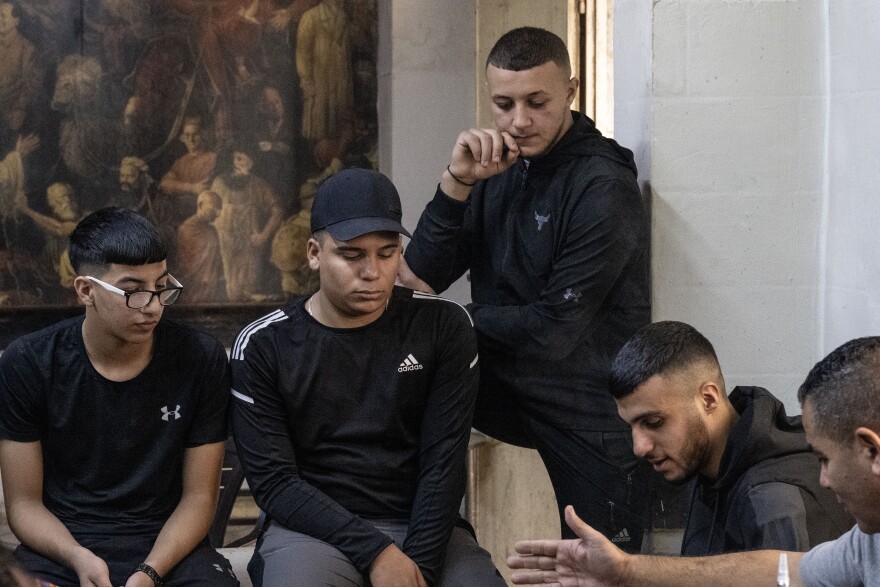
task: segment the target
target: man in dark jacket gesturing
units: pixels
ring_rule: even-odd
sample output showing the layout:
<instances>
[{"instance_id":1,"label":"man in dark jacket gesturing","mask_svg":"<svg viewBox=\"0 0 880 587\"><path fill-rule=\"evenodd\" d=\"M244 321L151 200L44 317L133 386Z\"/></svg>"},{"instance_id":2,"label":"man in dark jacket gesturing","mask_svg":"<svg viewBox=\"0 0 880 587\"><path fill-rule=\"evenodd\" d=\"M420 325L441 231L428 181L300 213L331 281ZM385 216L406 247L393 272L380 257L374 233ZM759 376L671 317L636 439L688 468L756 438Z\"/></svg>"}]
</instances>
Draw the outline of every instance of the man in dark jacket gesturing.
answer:
<instances>
[{"instance_id":1,"label":"man in dark jacket gesturing","mask_svg":"<svg viewBox=\"0 0 880 587\"><path fill-rule=\"evenodd\" d=\"M631 425L635 453L650 462L671 483L695 481L681 553L689 556L762 549L805 551L820 543L837 538L848 529L852 522L830 490L819 485L820 462L806 441L800 416L787 418L783 404L766 390L758 387L735 387L728 397L723 376L712 344L692 327L682 322L657 322L643 328L622 348L612 367L611 386L621 417Z\"/></svg>"},{"instance_id":2,"label":"man in dark jacket gesturing","mask_svg":"<svg viewBox=\"0 0 880 587\"><path fill-rule=\"evenodd\" d=\"M649 470L633 458L627 429L617 416L606 386L611 360L625 341L650 319L648 284L648 230L631 151L602 136L590 119L569 109L577 88L564 42L549 31L527 27L506 32L488 54L486 73L496 128L464 130L458 137L435 196L424 212L406 254L400 280L407 286L443 291L469 269L472 288L472 312L483 366L475 420L477 429L508 443L538 449L548 470L560 508L575 503L597 528L626 550L638 551L645 519Z\"/></svg>"}]
</instances>

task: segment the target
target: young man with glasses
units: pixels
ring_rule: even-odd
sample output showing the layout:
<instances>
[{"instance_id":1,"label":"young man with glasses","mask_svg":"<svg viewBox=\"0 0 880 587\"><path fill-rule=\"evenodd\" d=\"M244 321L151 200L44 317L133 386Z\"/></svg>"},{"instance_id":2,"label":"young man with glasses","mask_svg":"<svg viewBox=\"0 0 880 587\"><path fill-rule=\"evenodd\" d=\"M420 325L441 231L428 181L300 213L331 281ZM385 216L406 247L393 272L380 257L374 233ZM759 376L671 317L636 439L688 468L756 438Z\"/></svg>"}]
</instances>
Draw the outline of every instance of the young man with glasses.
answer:
<instances>
[{"instance_id":1,"label":"young man with glasses","mask_svg":"<svg viewBox=\"0 0 880 587\"><path fill-rule=\"evenodd\" d=\"M215 512L227 424L229 373L224 347L211 336L168 321L160 321L165 306L177 302L184 287L167 272L166 251L154 226L145 218L125 208L103 208L83 219L70 236L69 255L77 275L74 285L78 299L85 307L85 315L69 319L13 342L0 357L0 462L9 525L22 544L14 553L24 568L38 577L61 586L91 587L224 586L238 585L228 562L208 545L206 536Z\"/></svg>"}]
</instances>

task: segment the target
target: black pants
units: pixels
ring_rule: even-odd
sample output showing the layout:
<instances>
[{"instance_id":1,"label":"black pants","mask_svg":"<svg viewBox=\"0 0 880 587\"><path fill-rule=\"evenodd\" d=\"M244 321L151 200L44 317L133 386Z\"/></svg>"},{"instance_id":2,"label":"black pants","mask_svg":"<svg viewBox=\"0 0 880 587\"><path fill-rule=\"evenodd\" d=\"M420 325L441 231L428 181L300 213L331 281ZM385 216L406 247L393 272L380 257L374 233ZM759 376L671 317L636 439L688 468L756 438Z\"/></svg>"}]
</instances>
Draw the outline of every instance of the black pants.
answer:
<instances>
[{"instance_id":1,"label":"black pants","mask_svg":"<svg viewBox=\"0 0 880 587\"><path fill-rule=\"evenodd\" d=\"M238 587L239 583L228 560L211 548L205 540L200 544L172 570L163 577L163 584L169 587ZM145 560L155 541L155 536L132 536L104 535L100 536L77 537L78 543L104 560L109 568L112 585L124 585L137 566ZM22 544L13 553L23 568L40 579L51 582L61 587L79 587L80 583L75 571L37 553Z\"/></svg>"},{"instance_id":2,"label":"black pants","mask_svg":"<svg viewBox=\"0 0 880 587\"><path fill-rule=\"evenodd\" d=\"M563 428L523 409L509 397L500 397L481 389L473 426L485 434L507 443L537 450L543 461L553 486L559 511L563 539L576 537L564 521L564 508L571 504L582 519L625 551L633 553L640 552L643 535L650 522L650 511L655 477L648 463L634 457L630 432L619 430L606 431L586 428L581 429Z\"/></svg>"}]
</instances>

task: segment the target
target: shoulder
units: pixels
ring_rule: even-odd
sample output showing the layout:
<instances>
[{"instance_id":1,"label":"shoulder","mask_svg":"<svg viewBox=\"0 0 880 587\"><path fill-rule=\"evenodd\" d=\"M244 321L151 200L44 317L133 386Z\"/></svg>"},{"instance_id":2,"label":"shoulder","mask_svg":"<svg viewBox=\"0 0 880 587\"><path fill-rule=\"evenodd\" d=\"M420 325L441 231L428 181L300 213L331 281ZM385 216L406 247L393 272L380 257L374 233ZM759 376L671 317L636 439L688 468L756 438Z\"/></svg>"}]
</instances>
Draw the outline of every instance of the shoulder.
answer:
<instances>
[{"instance_id":1,"label":"shoulder","mask_svg":"<svg viewBox=\"0 0 880 587\"><path fill-rule=\"evenodd\" d=\"M428 313L435 316L439 319L451 320L473 328L473 321L465 306L453 300L436 295L417 291L402 287L396 286L394 290L394 296L408 311Z\"/></svg>"},{"instance_id":2,"label":"shoulder","mask_svg":"<svg viewBox=\"0 0 880 587\"><path fill-rule=\"evenodd\" d=\"M250 345L265 340L271 340L278 329L289 327L292 322L293 310L297 303L303 303L300 298L274 311L267 314L245 326L238 334L233 344L230 355L231 360L243 360L246 352Z\"/></svg>"},{"instance_id":3,"label":"shoulder","mask_svg":"<svg viewBox=\"0 0 880 587\"><path fill-rule=\"evenodd\" d=\"M75 348L81 332L83 316L78 316L54 324L37 331L27 334L13 341L0 355L0 359L7 361L26 355L44 358L49 357L54 357L56 351Z\"/></svg>"}]
</instances>

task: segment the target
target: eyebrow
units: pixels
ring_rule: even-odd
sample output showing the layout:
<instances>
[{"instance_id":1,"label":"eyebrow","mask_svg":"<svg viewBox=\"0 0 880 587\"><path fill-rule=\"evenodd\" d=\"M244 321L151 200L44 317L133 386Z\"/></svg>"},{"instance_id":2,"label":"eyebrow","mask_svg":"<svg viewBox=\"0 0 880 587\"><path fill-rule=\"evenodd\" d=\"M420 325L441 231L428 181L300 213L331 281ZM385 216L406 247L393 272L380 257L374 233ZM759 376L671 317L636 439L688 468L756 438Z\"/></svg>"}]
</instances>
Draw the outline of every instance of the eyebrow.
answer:
<instances>
[{"instance_id":1,"label":"eyebrow","mask_svg":"<svg viewBox=\"0 0 880 587\"><path fill-rule=\"evenodd\" d=\"M342 245L337 247L337 251L352 252L363 252L367 250L361 247L357 247L348 245ZM381 246L380 249L398 248L399 243L388 243Z\"/></svg>"},{"instance_id":2,"label":"eyebrow","mask_svg":"<svg viewBox=\"0 0 880 587\"><path fill-rule=\"evenodd\" d=\"M117 279L117 284L133 284L138 285L146 283L146 280L139 279L132 276L124 276L118 280ZM171 273L167 270L156 279L158 280L167 277Z\"/></svg>"},{"instance_id":3,"label":"eyebrow","mask_svg":"<svg viewBox=\"0 0 880 587\"><path fill-rule=\"evenodd\" d=\"M644 412L637 415L631 419L626 421L631 425L633 425L643 420L653 417L662 417L663 415L661 411L655 410Z\"/></svg>"},{"instance_id":4,"label":"eyebrow","mask_svg":"<svg viewBox=\"0 0 880 587\"><path fill-rule=\"evenodd\" d=\"M530 98L538 96L546 96L551 95L544 90L537 90L526 95L525 98ZM490 97L494 100L497 99L505 99L512 100L512 97L501 94L494 94Z\"/></svg>"}]
</instances>

